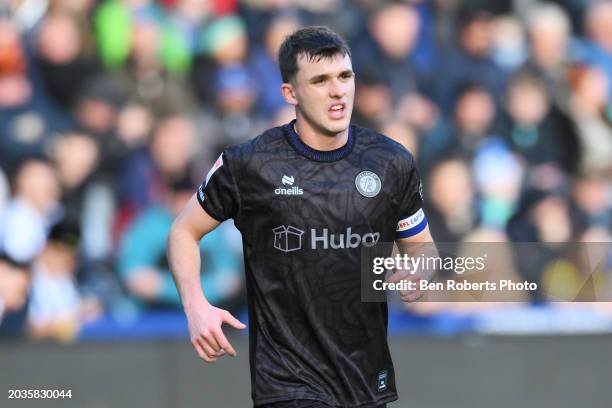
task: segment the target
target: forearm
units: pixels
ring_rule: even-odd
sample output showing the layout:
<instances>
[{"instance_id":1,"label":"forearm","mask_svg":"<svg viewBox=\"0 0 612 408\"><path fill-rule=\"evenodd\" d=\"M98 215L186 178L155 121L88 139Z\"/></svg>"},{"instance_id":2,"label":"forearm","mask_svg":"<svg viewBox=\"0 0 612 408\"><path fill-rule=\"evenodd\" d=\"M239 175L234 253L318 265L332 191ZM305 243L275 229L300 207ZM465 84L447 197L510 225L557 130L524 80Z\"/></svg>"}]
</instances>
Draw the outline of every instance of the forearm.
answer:
<instances>
[{"instance_id":1,"label":"forearm","mask_svg":"<svg viewBox=\"0 0 612 408\"><path fill-rule=\"evenodd\" d=\"M218 288L219 284L219 280L214 271L209 271L212 273L203 273L206 271L202 271L200 278L200 282L205 294L207 301L214 304L223 298L223 292ZM159 295L159 299L165 302L180 305L181 301L172 273L168 270L164 270L162 274L163 278Z\"/></svg>"},{"instance_id":2,"label":"forearm","mask_svg":"<svg viewBox=\"0 0 612 408\"><path fill-rule=\"evenodd\" d=\"M397 242L399 251L402 256L406 256L409 258L422 259L422 261L411 265L419 265L415 270L411 270L410 273L423 279L430 280L436 275L435 262L427 261L425 260L435 260L439 255L436 245L433 241L409 242L403 240Z\"/></svg>"},{"instance_id":3,"label":"forearm","mask_svg":"<svg viewBox=\"0 0 612 408\"><path fill-rule=\"evenodd\" d=\"M436 259L439 255L428 228L418 234L410 238L401 239L396 241L400 253L402 258L412 258L412 262L405 261L405 268L396 270L387 280L387 282L398 282L403 280L417 283L415 288L400 291L400 296L404 302L413 302L418 300L425 294L424 290L418 288L424 279L426 281L431 281L435 276L436 271L435 262L427 262L428 259Z\"/></svg>"},{"instance_id":4,"label":"forearm","mask_svg":"<svg viewBox=\"0 0 612 408\"><path fill-rule=\"evenodd\" d=\"M172 275L184 307L187 308L193 305L208 304L201 285L200 273L201 261L200 256L199 241L188 232L177 227L173 227L169 235L168 246L168 258Z\"/></svg>"}]
</instances>

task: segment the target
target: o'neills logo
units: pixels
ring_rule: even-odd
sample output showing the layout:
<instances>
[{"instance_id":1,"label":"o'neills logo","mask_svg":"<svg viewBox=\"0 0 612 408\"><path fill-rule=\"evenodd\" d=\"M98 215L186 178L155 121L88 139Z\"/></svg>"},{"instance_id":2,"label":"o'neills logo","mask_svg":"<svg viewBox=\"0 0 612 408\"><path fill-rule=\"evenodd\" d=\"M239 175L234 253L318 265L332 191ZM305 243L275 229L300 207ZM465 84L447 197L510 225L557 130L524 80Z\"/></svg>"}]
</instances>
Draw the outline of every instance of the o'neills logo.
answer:
<instances>
[{"instance_id":1,"label":"o'neills logo","mask_svg":"<svg viewBox=\"0 0 612 408\"><path fill-rule=\"evenodd\" d=\"M285 188L279 187L274 190L276 195L302 195L304 194L303 189L300 188L296 186L293 187L288 189L289 188Z\"/></svg>"},{"instance_id":2,"label":"o'neills logo","mask_svg":"<svg viewBox=\"0 0 612 408\"><path fill-rule=\"evenodd\" d=\"M277 187L274 191L276 195L302 195L304 194L303 190L297 186L293 186L295 180L293 176L283 175L281 180L283 185L288 187Z\"/></svg>"}]
</instances>

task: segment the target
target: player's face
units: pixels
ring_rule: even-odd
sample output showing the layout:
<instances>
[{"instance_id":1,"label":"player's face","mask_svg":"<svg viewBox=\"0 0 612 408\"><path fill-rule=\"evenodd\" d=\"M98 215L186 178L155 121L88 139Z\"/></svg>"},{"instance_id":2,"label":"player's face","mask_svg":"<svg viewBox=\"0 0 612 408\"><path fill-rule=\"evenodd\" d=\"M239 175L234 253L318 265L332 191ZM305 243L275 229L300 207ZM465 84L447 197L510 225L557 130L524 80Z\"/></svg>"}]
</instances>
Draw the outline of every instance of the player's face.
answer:
<instances>
[{"instance_id":1,"label":"player's face","mask_svg":"<svg viewBox=\"0 0 612 408\"><path fill-rule=\"evenodd\" d=\"M349 125L352 113L355 89L354 75L349 55L336 54L333 58L311 59L301 55L298 59L298 71L292 83L298 114L302 116L312 128L324 134L333 136L347 129Z\"/></svg>"}]
</instances>

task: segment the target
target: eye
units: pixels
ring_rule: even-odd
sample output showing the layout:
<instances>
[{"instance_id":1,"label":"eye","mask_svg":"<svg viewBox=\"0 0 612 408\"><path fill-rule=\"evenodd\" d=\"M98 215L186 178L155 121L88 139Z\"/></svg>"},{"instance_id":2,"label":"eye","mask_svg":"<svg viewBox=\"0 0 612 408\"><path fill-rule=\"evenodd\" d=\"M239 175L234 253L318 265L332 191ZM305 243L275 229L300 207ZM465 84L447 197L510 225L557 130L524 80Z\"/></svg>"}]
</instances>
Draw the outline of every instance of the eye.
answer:
<instances>
[{"instance_id":1,"label":"eye","mask_svg":"<svg viewBox=\"0 0 612 408\"><path fill-rule=\"evenodd\" d=\"M341 78L344 79L350 79L353 75L353 73L352 72L349 72L341 74Z\"/></svg>"}]
</instances>

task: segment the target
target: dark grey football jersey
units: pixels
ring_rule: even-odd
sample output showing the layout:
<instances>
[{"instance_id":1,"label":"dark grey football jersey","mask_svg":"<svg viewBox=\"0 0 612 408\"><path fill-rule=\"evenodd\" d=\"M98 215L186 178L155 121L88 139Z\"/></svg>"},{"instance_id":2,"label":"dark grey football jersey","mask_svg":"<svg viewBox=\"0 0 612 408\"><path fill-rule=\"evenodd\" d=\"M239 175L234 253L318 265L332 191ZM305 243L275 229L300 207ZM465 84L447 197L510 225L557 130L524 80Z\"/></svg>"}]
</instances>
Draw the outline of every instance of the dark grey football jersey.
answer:
<instances>
[{"instance_id":1,"label":"dark grey football jersey","mask_svg":"<svg viewBox=\"0 0 612 408\"><path fill-rule=\"evenodd\" d=\"M347 145L332 151L317 151L302 143L291 124L271 129L250 141L225 150L208 174L197 194L200 204L209 215L220 221L232 218L242 234L249 310L250 362L253 398L256 405L292 399L316 399L337 407L374 407L397 399L394 371L387 343L387 303L361 303L360 257L362 248L416 234L425 228L426 221L421 208L420 178L410 153L391 139L364 128L351 125Z\"/></svg>"}]
</instances>

